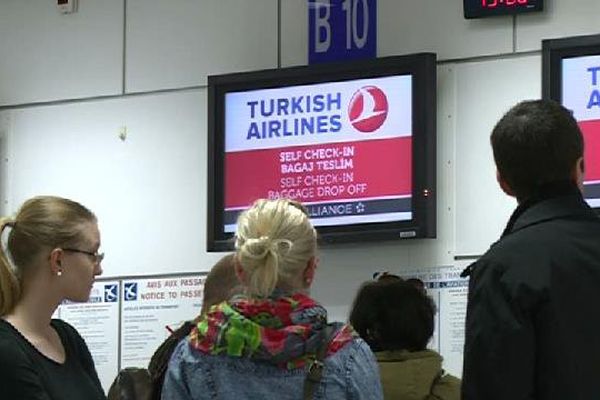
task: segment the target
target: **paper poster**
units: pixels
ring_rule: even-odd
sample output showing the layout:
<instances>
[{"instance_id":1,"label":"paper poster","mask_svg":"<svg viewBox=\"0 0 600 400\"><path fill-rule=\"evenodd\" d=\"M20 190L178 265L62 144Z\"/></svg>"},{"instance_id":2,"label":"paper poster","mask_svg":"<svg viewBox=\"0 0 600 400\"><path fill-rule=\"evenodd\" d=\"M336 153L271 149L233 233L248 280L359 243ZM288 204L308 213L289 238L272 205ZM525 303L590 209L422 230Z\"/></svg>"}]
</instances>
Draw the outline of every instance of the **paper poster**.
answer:
<instances>
[{"instance_id":1,"label":"paper poster","mask_svg":"<svg viewBox=\"0 0 600 400\"><path fill-rule=\"evenodd\" d=\"M118 349L119 337L119 281L95 281L91 291L89 301L85 303L73 303L67 302L59 306L55 316L74 326L86 342L94 361L103 389L107 392L119 369Z\"/></svg>"},{"instance_id":2,"label":"paper poster","mask_svg":"<svg viewBox=\"0 0 600 400\"><path fill-rule=\"evenodd\" d=\"M200 274L192 276L183 276L163 278L141 279L126 279L122 281L123 287L122 295L121 344L121 368L132 367L147 367L151 357L160 344L176 329L186 321L195 318L200 312L202 302L204 282L206 277Z\"/></svg>"},{"instance_id":3,"label":"paper poster","mask_svg":"<svg viewBox=\"0 0 600 400\"><path fill-rule=\"evenodd\" d=\"M435 301L437 309L435 320L435 331L428 347L439 352L444 359L443 368L448 372L458 377L462 376L463 354L468 286L469 278L463 278L459 276L463 269L462 262L461 265L408 270L404 270L399 274L405 278L418 278L424 282L428 293Z\"/></svg>"}]
</instances>

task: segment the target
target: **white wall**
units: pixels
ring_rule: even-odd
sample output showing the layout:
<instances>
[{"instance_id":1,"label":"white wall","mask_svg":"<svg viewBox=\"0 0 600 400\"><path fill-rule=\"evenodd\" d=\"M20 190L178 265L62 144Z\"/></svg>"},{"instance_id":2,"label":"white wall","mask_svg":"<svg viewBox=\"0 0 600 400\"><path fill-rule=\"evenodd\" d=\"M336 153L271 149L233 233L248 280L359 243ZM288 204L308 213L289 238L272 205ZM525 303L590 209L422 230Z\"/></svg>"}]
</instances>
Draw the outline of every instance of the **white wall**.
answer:
<instances>
[{"instance_id":1,"label":"white wall","mask_svg":"<svg viewBox=\"0 0 600 400\"><path fill-rule=\"evenodd\" d=\"M125 87L127 92L139 92L186 87L206 84L206 76L213 74L277 67L277 0L204 0L200 1L182 0L127 0L126 63Z\"/></svg>"},{"instance_id":2,"label":"white wall","mask_svg":"<svg viewBox=\"0 0 600 400\"><path fill-rule=\"evenodd\" d=\"M0 212L13 212L25 198L38 193L52 193L76 198L95 210L100 218L106 261L104 265L106 276L207 270L219 256L205 252L206 188L206 109L204 87L208 74L305 64L307 60L307 15L306 0L81 0L77 15L59 15L51 1L4 0L0 2L0 107ZM507 108L521 99L540 97L540 45L543 38L596 33L600 2L593 0L548 0L543 14L470 21L462 18L462 0L378 0L378 55L383 56L431 50L438 53L438 239L364 244L321 249L321 265L313 293L337 315L344 315L358 285L377 270L454 264L455 257L481 254L498 236L514 204L497 189L488 141L490 128ZM128 135L124 142L117 137L125 127Z\"/></svg>"},{"instance_id":3,"label":"white wall","mask_svg":"<svg viewBox=\"0 0 600 400\"><path fill-rule=\"evenodd\" d=\"M3 0L0 4L0 106L55 100L119 94L121 90L123 43L123 0L82 1L79 13L66 17L59 14L53 1L35 1Z\"/></svg>"},{"instance_id":4,"label":"white wall","mask_svg":"<svg viewBox=\"0 0 600 400\"><path fill-rule=\"evenodd\" d=\"M206 198L206 121L202 111L206 109L205 89L193 90L17 109L9 112L12 135L9 150L11 183L6 192L12 211L24 200L37 194L58 194L79 200L97 213L102 234L102 245L107 259L103 264L106 276L137 275L171 272L207 270L218 258L219 254L207 254L205 250ZM123 141L118 135L125 130L127 136Z\"/></svg>"}]
</instances>

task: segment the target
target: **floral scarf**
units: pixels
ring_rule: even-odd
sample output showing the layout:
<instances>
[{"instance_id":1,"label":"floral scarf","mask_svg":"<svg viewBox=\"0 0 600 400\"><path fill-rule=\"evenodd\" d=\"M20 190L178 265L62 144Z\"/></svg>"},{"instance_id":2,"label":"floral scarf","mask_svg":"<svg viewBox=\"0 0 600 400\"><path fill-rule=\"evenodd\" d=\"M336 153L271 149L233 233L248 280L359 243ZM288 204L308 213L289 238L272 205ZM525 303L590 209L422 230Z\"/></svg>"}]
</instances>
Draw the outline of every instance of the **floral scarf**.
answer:
<instances>
[{"instance_id":1,"label":"floral scarf","mask_svg":"<svg viewBox=\"0 0 600 400\"><path fill-rule=\"evenodd\" d=\"M313 358L322 340L321 330L327 325L327 311L312 299L304 294L297 293L287 297L273 297L266 299L254 299L239 295L229 301L213 306L204 318L192 330L189 337L190 345L198 351L213 355L222 354L234 357L241 357L264 361L277 365L282 368L293 369L304 367L307 361ZM329 343L327 356L336 352L359 335L349 326L337 322L335 332Z\"/></svg>"}]
</instances>

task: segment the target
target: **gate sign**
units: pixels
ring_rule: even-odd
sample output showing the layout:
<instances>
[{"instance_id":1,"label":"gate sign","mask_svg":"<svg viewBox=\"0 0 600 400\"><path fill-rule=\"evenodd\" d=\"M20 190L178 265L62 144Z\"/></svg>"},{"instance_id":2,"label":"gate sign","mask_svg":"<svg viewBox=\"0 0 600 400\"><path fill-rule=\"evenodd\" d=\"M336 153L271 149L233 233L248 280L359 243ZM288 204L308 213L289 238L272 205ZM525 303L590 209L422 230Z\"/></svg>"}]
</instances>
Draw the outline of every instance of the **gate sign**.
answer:
<instances>
[{"instance_id":1,"label":"gate sign","mask_svg":"<svg viewBox=\"0 0 600 400\"><path fill-rule=\"evenodd\" d=\"M334 61L376 58L376 0L308 0L309 18L309 64Z\"/></svg>"}]
</instances>

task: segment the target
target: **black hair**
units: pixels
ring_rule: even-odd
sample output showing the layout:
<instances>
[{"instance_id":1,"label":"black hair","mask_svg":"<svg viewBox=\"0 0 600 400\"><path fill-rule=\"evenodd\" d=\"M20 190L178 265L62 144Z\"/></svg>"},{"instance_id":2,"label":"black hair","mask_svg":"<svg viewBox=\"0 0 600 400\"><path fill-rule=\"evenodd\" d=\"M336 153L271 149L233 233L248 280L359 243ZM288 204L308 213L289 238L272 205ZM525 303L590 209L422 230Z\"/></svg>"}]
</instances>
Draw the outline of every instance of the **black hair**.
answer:
<instances>
[{"instance_id":1,"label":"black hair","mask_svg":"<svg viewBox=\"0 0 600 400\"><path fill-rule=\"evenodd\" d=\"M359 290L355 299L350 315L350 323L359 334L369 345L373 351L394 350L420 351L425 349L434 332L434 317L436 310L435 303L426 293L423 287L420 287L411 281L406 281L398 277L388 275L383 279L364 283Z\"/></svg>"},{"instance_id":2,"label":"black hair","mask_svg":"<svg viewBox=\"0 0 600 400\"><path fill-rule=\"evenodd\" d=\"M572 181L574 169L579 158L583 156L584 147L582 134L576 121L569 110L554 101L546 100L535 100L521 102L509 110L497 123L491 135L491 143L496 164L499 174L510 187L519 201L532 197L543 186L550 183Z\"/></svg>"}]
</instances>

